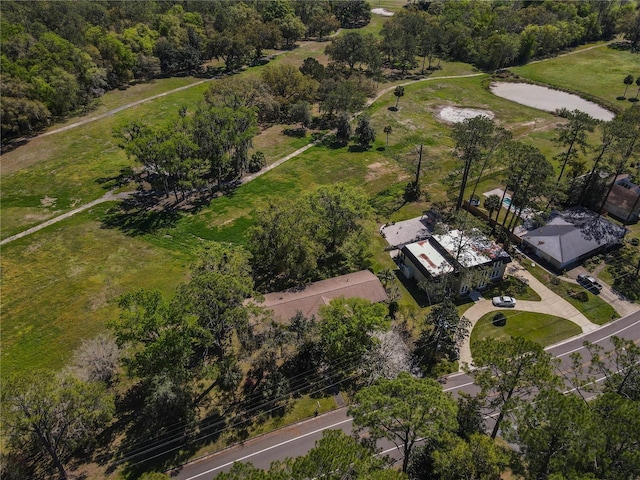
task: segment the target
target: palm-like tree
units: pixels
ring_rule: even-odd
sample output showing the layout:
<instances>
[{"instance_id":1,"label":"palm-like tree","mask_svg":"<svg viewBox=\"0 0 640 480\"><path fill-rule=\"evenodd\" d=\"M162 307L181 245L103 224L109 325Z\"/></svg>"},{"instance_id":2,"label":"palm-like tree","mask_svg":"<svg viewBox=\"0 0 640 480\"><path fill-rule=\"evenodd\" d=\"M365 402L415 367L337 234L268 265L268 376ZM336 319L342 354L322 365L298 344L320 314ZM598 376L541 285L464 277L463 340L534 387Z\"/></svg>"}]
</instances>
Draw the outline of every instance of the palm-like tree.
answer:
<instances>
[{"instance_id":1,"label":"palm-like tree","mask_svg":"<svg viewBox=\"0 0 640 480\"><path fill-rule=\"evenodd\" d=\"M484 207L487 211L488 209L489 219L493 217L493 212L498 212L501 206L501 200L499 195L494 194L487 197L484 202Z\"/></svg>"},{"instance_id":2,"label":"palm-like tree","mask_svg":"<svg viewBox=\"0 0 640 480\"><path fill-rule=\"evenodd\" d=\"M625 90L623 96L621 97L625 99L628 88L628 87L634 83L634 79L632 75L627 75L624 79L623 81L626 86L625 85Z\"/></svg>"},{"instance_id":3,"label":"palm-like tree","mask_svg":"<svg viewBox=\"0 0 640 480\"><path fill-rule=\"evenodd\" d=\"M394 97L395 95L397 99L396 103L395 108L397 110L400 98L400 97L404 96L404 86L397 86L394 91ZM632 78L632 83L633 81L633 76Z\"/></svg>"},{"instance_id":4,"label":"palm-like tree","mask_svg":"<svg viewBox=\"0 0 640 480\"><path fill-rule=\"evenodd\" d=\"M638 98L640 94L640 76L638 76L635 82L635 83L638 87L637 94L636 92L635 100L638 100Z\"/></svg>"},{"instance_id":5,"label":"palm-like tree","mask_svg":"<svg viewBox=\"0 0 640 480\"><path fill-rule=\"evenodd\" d=\"M383 130L386 135L386 144L388 147L389 139L389 134L392 133L392 128L390 125L386 125ZM640 77L639 78L640 80Z\"/></svg>"}]
</instances>

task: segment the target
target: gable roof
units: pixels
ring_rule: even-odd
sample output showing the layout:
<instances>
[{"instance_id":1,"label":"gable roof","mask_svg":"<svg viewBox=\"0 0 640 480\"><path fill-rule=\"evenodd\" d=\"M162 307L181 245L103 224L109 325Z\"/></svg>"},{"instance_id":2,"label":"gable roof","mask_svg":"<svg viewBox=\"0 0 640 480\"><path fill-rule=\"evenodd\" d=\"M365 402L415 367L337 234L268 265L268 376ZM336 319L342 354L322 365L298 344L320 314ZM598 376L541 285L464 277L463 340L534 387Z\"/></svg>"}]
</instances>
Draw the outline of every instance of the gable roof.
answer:
<instances>
[{"instance_id":1,"label":"gable roof","mask_svg":"<svg viewBox=\"0 0 640 480\"><path fill-rule=\"evenodd\" d=\"M379 279L368 269L357 272L309 284L303 288L265 294L263 302L256 304L273 311L275 320L286 321L295 316L298 311L308 318L317 315L321 306L326 305L332 300L340 297L351 298L355 297L367 299L374 303L387 300L387 295Z\"/></svg>"},{"instance_id":2,"label":"gable roof","mask_svg":"<svg viewBox=\"0 0 640 480\"><path fill-rule=\"evenodd\" d=\"M618 226L589 210L582 208L576 208L561 212L556 212L547 225L528 232L522 237L524 241L553 259L561 266L565 265L604 246L617 243L626 234L626 229Z\"/></svg>"}]
</instances>

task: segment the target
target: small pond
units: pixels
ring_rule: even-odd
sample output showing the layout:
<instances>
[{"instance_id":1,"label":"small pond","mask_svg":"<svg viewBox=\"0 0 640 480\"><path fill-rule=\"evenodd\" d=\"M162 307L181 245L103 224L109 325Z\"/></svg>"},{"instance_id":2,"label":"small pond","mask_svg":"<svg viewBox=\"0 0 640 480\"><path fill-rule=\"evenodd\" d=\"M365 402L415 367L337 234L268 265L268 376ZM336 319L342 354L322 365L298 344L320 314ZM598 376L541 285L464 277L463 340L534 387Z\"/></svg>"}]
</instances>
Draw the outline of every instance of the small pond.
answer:
<instances>
[{"instance_id":1,"label":"small pond","mask_svg":"<svg viewBox=\"0 0 640 480\"><path fill-rule=\"evenodd\" d=\"M599 120L610 121L615 117L613 113L592 102L583 99L576 95L535 85L524 83L498 82L491 84L490 90L494 94L500 97L528 106L542 110L553 112L558 109L565 108L569 110L573 110L577 109L586 113Z\"/></svg>"}]
</instances>

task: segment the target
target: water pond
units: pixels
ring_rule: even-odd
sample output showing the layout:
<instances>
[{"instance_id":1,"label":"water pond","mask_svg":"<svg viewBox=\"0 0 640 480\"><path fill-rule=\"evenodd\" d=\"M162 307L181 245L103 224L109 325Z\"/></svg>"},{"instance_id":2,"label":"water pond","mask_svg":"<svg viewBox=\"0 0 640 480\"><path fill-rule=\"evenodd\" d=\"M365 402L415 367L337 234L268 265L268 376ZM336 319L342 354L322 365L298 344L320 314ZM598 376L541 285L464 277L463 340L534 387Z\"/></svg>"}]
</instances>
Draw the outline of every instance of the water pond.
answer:
<instances>
[{"instance_id":1,"label":"water pond","mask_svg":"<svg viewBox=\"0 0 640 480\"><path fill-rule=\"evenodd\" d=\"M553 112L558 109L565 108L569 110L573 110L577 109L586 113L599 120L609 121L613 119L615 115L597 104L583 99L576 95L535 85L524 83L496 82L491 84L490 90L494 94L500 97L531 107L546 111Z\"/></svg>"}]
</instances>

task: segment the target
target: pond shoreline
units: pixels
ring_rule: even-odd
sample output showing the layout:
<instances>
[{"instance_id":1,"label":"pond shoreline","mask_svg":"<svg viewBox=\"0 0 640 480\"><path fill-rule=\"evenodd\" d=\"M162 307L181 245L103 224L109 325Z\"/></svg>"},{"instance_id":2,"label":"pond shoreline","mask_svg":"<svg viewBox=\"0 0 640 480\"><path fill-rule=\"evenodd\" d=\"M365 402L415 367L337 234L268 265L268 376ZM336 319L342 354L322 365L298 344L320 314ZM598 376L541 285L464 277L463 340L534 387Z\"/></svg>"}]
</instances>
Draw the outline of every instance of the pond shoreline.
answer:
<instances>
[{"instance_id":1,"label":"pond shoreline","mask_svg":"<svg viewBox=\"0 0 640 480\"><path fill-rule=\"evenodd\" d=\"M583 100L594 104L609 112L615 116L619 114L622 110L619 105L607 101L601 98L587 93L537 81L526 78L513 73L508 70L504 70L502 74L495 74L485 80L485 88L490 92L495 95L491 90L491 86L496 83L521 83L546 88L550 90L561 92L579 97ZM534 106L530 108L536 108L542 111L550 111L540 109Z\"/></svg>"}]
</instances>

